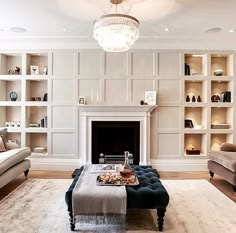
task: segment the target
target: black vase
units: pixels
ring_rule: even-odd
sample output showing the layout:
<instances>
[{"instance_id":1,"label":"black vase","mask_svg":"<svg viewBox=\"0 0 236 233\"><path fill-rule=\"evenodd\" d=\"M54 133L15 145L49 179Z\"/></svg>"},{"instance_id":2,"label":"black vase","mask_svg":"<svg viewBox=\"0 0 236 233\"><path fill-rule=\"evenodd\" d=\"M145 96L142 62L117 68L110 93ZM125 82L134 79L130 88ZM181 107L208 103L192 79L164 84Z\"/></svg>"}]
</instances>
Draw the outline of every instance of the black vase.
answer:
<instances>
[{"instance_id":1,"label":"black vase","mask_svg":"<svg viewBox=\"0 0 236 233\"><path fill-rule=\"evenodd\" d=\"M192 102L196 102L196 99L194 95L192 98Z\"/></svg>"},{"instance_id":2,"label":"black vase","mask_svg":"<svg viewBox=\"0 0 236 233\"><path fill-rule=\"evenodd\" d=\"M186 97L186 102L190 102L190 98L188 94Z\"/></svg>"},{"instance_id":3,"label":"black vase","mask_svg":"<svg viewBox=\"0 0 236 233\"><path fill-rule=\"evenodd\" d=\"M201 102L201 97L199 95L197 98L197 102Z\"/></svg>"}]
</instances>

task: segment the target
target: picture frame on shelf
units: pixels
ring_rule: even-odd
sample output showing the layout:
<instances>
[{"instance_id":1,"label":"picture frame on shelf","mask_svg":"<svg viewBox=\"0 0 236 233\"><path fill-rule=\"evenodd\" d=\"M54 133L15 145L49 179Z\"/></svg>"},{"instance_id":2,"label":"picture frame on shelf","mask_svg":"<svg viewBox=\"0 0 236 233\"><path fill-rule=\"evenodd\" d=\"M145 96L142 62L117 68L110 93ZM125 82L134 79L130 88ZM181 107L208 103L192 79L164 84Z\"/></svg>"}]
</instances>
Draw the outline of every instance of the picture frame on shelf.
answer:
<instances>
[{"instance_id":1,"label":"picture frame on shelf","mask_svg":"<svg viewBox=\"0 0 236 233\"><path fill-rule=\"evenodd\" d=\"M39 75L39 67L40 66L32 65L30 67L30 74L33 75Z\"/></svg>"},{"instance_id":2,"label":"picture frame on shelf","mask_svg":"<svg viewBox=\"0 0 236 233\"><path fill-rule=\"evenodd\" d=\"M78 99L78 104L81 105L85 105L85 97L83 96L79 96Z\"/></svg>"},{"instance_id":3,"label":"picture frame on shelf","mask_svg":"<svg viewBox=\"0 0 236 233\"><path fill-rule=\"evenodd\" d=\"M157 92L155 91L145 91L145 103L147 103L149 105L156 105L156 98Z\"/></svg>"}]
</instances>

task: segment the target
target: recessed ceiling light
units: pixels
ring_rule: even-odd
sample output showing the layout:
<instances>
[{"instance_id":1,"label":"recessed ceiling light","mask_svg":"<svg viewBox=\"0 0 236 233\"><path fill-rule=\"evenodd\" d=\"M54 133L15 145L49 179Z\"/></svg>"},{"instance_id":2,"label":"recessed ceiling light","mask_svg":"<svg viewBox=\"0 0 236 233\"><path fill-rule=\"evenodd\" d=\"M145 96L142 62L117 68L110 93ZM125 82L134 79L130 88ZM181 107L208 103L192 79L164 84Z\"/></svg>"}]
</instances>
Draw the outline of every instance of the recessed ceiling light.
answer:
<instances>
[{"instance_id":1,"label":"recessed ceiling light","mask_svg":"<svg viewBox=\"0 0 236 233\"><path fill-rule=\"evenodd\" d=\"M230 31L231 33L236 31L234 30L236 29L229 29L229 33Z\"/></svg>"},{"instance_id":2,"label":"recessed ceiling light","mask_svg":"<svg viewBox=\"0 0 236 233\"><path fill-rule=\"evenodd\" d=\"M22 33L26 32L26 29L21 27L12 27L11 26L10 31L17 33Z\"/></svg>"},{"instance_id":3,"label":"recessed ceiling light","mask_svg":"<svg viewBox=\"0 0 236 233\"><path fill-rule=\"evenodd\" d=\"M170 28L165 28L164 31L169 32L170 30Z\"/></svg>"},{"instance_id":4,"label":"recessed ceiling light","mask_svg":"<svg viewBox=\"0 0 236 233\"><path fill-rule=\"evenodd\" d=\"M205 33L216 33L221 31L223 29L219 27L212 27L214 28L209 28L204 30Z\"/></svg>"}]
</instances>

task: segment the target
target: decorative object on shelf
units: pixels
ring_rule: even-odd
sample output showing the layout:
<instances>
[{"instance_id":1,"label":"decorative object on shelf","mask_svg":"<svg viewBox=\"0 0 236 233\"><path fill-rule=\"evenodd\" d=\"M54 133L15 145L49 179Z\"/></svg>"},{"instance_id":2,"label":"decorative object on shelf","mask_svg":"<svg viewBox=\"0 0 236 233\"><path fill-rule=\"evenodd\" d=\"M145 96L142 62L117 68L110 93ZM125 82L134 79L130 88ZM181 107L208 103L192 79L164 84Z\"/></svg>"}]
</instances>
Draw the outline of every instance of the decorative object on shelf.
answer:
<instances>
[{"instance_id":1,"label":"decorative object on shelf","mask_svg":"<svg viewBox=\"0 0 236 233\"><path fill-rule=\"evenodd\" d=\"M226 92L222 92L220 95L220 102L231 102L231 92L229 91L224 91Z\"/></svg>"},{"instance_id":2,"label":"decorative object on shelf","mask_svg":"<svg viewBox=\"0 0 236 233\"><path fill-rule=\"evenodd\" d=\"M11 123L11 127L15 127L16 126L15 121L12 121Z\"/></svg>"},{"instance_id":3,"label":"decorative object on shelf","mask_svg":"<svg viewBox=\"0 0 236 233\"><path fill-rule=\"evenodd\" d=\"M46 65L43 69L43 75L47 75L48 73L48 67Z\"/></svg>"},{"instance_id":4,"label":"decorative object on shelf","mask_svg":"<svg viewBox=\"0 0 236 233\"><path fill-rule=\"evenodd\" d=\"M35 97L36 102L37 101L41 101L41 97Z\"/></svg>"},{"instance_id":5,"label":"decorative object on shelf","mask_svg":"<svg viewBox=\"0 0 236 233\"><path fill-rule=\"evenodd\" d=\"M85 105L85 97L83 96L79 96L78 100L78 104L81 105Z\"/></svg>"},{"instance_id":6,"label":"decorative object on shelf","mask_svg":"<svg viewBox=\"0 0 236 233\"><path fill-rule=\"evenodd\" d=\"M43 99L43 101L48 101L48 95L49 94L45 93Z\"/></svg>"},{"instance_id":7,"label":"decorative object on shelf","mask_svg":"<svg viewBox=\"0 0 236 233\"><path fill-rule=\"evenodd\" d=\"M145 91L145 103L147 103L149 105L156 105L156 91Z\"/></svg>"},{"instance_id":8,"label":"decorative object on shelf","mask_svg":"<svg viewBox=\"0 0 236 233\"><path fill-rule=\"evenodd\" d=\"M30 74L33 75L39 75L39 67L40 66L32 65L30 67Z\"/></svg>"},{"instance_id":9,"label":"decorative object on shelf","mask_svg":"<svg viewBox=\"0 0 236 233\"><path fill-rule=\"evenodd\" d=\"M230 125L228 124L211 124L211 128L214 129L229 129L230 127Z\"/></svg>"},{"instance_id":10,"label":"decorative object on shelf","mask_svg":"<svg viewBox=\"0 0 236 233\"><path fill-rule=\"evenodd\" d=\"M115 6L115 13L111 14L104 15L97 19L94 23L94 37L98 42L101 47L106 51L111 52L123 52L129 50L130 46L138 39L139 35L139 28L138 30L139 22L137 19L132 16L124 14L118 14L117 9L118 5L124 1L122 0L110 0L111 4ZM121 8L122 10L122 5Z\"/></svg>"},{"instance_id":11,"label":"decorative object on shelf","mask_svg":"<svg viewBox=\"0 0 236 233\"><path fill-rule=\"evenodd\" d=\"M196 98L193 94L192 98L192 102L196 102Z\"/></svg>"},{"instance_id":12,"label":"decorative object on shelf","mask_svg":"<svg viewBox=\"0 0 236 233\"><path fill-rule=\"evenodd\" d=\"M15 70L9 70L8 73L10 75L20 75L20 67L16 66Z\"/></svg>"},{"instance_id":13,"label":"decorative object on shelf","mask_svg":"<svg viewBox=\"0 0 236 233\"><path fill-rule=\"evenodd\" d=\"M40 127L45 128L47 128L47 116L46 116L40 120Z\"/></svg>"},{"instance_id":14,"label":"decorative object on shelf","mask_svg":"<svg viewBox=\"0 0 236 233\"><path fill-rule=\"evenodd\" d=\"M185 75L190 75L190 66L189 65L185 63Z\"/></svg>"},{"instance_id":15,"label":"decorative object on shelf","mask_svg":"<svg viewBox=\"0 0 236 233\"><path fill-rule=\"evenodd\" d=\"M13 92L10 92L9 96L11 101L16 101L18 97L18 95L15 91L11 91Z\"/></svg>"},{"instance_id":16,"label":"decorative object on shelf","mask_svg":"<svg viewBox=\"0 0 236 233\"><path fill-rule=\"evenodd\" d=\"M217 76L222 76L223 74L223 70L221 69L217 69L214 71L214 75Z\"/></svg>"},{"instance_id":17,"label":"decorative object on shelf","mask_svg":"<svg viewBox=\"0 0 236 233\"><path fill-rule=\"evenodd\" d=\"M197 102L201 102L201 99L200 94L197 98Z\"/></svg>"},{"instance_id":18,"label":"decorative object on shelf","mask_svg":"<svg viewBox=\"0 0 236 233\"><path fill-rule=\"evenodd\" d=\"M30 122L29 127L40 127L40 124L36 123L31 123Z\"/></svg>"},{"instance_id":19,"label":"decorative object on shelf","mask_svg":"<svg viewBox=\"0 0 236 233\"><path fill-rule=\"evenodd\" d=\"M33 147L33 152L36 153L42 153L42 154L46 152L46 148L44 147L35 147L34 149Z\"/></svg>"},{"instance_id":20,"label":"decorative object on shelf","mask_svg":"<svg viewBox=\"0 0 236 233\"><path fill-rule=\"evenodd\" d=\"M21 122L19 121L17 121L16 124L17 127L20 127L21 126Z\"/></svg>"},{"instance_id":21,"label":"decorative object on shelf","mask_svg":"<svg viewBox=\"0 0 236 233\"><path fill-rule=\"evenodd\" d=\"M142 99L140 102L140 105L144 105L145 103Z\"/></svg>"},{"instance_id":22,"label":"decorative object on shelf","mask_svg":"<svg viewBox=\"0 0 236 233\"><path fill-rule=\"evenodd\" d=\"M211 101L214 102L219 102L220 100L220 96L218 94L214 94L211 98Z\"/></svg>"},{"instance_id":23,"label":"decorative object on shelf","mask_svg":"<svg viewBox=\"0 0 236 233\"><path fill-rule=\"evenodd\" d=\"M186 102L190 102L190 98L188 94L186 97Z\"/></svg>"},{"instance_id":24,"label":"decorative object on shelf","mask_svg":"<svg viewBox=\"0 0 236 233\"><path fill-rule=\"evenodd\" d=\"M194 126L192 120L188 119L185 119L185 128L194 128Z\"/></svg>"},{"instance_id":25,"label":"decorative object on shelf","mask_svg":"<svg viewBox=\"0 0 236 233\"><path fill-rule=\"evenodd\" d=\"M35 101L36 100L35 97L30 97L30 101Z\"/></svg>"},{"instance_id":26,"label":"decorative object on shelf","mask_svg":"<svg viewBox=\"0 0 236 233\"><path fill-rule=\"evenodd\" d=\"M5 121L5 126L8 127L10 127L10 122L8 120L6 123Z\"/></svg>"},{"instance_id":27,"label":"decorative object on shelf","mask_svg":"<svg viewBox=\"0 0 236 233\"><path fill-rule=\"evenodd\" d=\"M189 155L200 155L200 150L198 149L193 148L191 149L186 149L186 154Z\"/></svg>"}]
</instances>

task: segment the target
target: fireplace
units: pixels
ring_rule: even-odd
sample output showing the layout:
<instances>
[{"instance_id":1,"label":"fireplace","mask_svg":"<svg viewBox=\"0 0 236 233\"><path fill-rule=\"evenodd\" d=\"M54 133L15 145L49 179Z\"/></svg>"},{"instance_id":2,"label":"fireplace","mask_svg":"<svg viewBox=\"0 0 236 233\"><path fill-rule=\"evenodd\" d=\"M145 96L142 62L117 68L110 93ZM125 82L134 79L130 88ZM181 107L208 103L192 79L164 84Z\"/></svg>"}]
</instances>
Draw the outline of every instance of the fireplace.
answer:
<instances>
[{"instance_id":1,"label":"fireplace","mask_svg":"<svg viewBox=\"0 0 236 233\"><path fill-rule=\"evenodd\" d=\"M92 124L92 163L96 164L101 162L101 158L105 157L106 158L104 162L108 161L111 163L116 163L123 162L124 158L124 151L129 151L133 156L132 158L133 164L139 164L140 150L140 121L93 121ZM102 157L99 156L102 155Z\"/></svg>"},{"instance_id":2,"label":"fireplace","mask_svg":"<svg viewBox=\"0 0 236 233\"><path fill-rule=\"evenodd\" d=\"M134 162L135 164L144 165L150 164L150 121L151 111L156 108L156 106L146 105L122 105L118 106L110 105L79 105L79 141L78 146L80 163L82 164L98 162L97 156L102 153L124 154L124 151L128 150L136 157ZM134 142L130 143L135 148L128 149L126 144L122 144L119 145L120 150L115 149L116 145L114 142L109 147L105 149L103 147L101 152L100 147L102 145L97 145L98 147L97 151L95 152L93 148L93 144L95 140L95 144L106 144L98 139L93 139L93 131L100 131L101 126L106 122L105 132L107 130L109 135L109 131L117 131L115 136L117 141L124 142L125 136L121 139L121 137L116 135L127 135L129 130L135 137ZM124 133L119 132L119 123L121 129L128 132ZM94 122L97 122L97 130L93 129ZM133 126L127 127L131 123L138 126ZM110 140L109 136L104 137L108 138L105 140ZM112 125L113 129L107 129ZM93 159L93 153L96 153L96 155ZM126 138L127 140L131 140Z\"/></svg>"}]
</instances>

